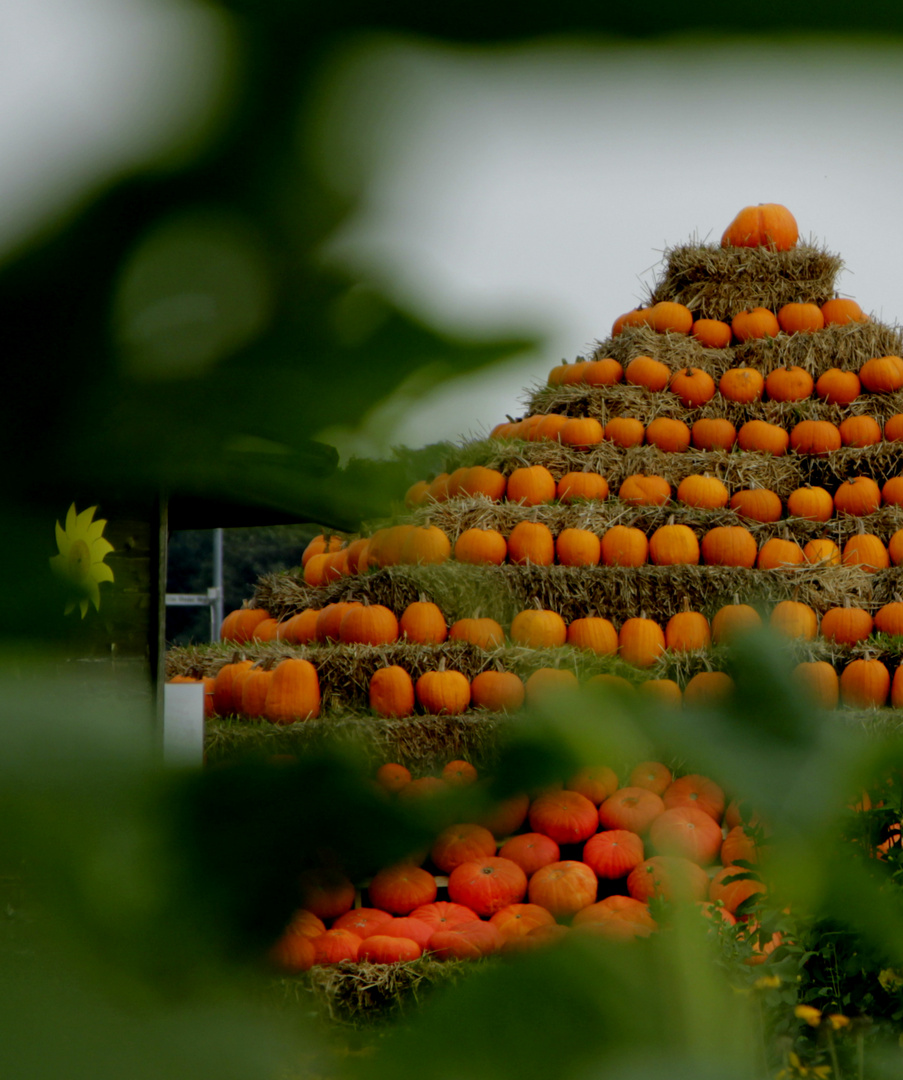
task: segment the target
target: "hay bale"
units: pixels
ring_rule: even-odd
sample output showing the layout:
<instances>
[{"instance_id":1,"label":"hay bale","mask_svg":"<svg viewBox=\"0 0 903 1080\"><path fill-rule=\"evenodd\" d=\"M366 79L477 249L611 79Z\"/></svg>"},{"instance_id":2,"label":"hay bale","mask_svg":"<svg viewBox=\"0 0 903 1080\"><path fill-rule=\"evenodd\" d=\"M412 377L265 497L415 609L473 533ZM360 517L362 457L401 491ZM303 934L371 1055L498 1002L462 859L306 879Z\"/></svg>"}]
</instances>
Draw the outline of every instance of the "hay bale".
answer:
<instances>
[{"instance_id":1,"label":"hay bale","mask_svg":"<svg viewBox=\"0 0 903 1080\"><path fill-rule=\"evenodd\" d=\"M344 961L338 964L312 968L307 974L307 980L322 1013L335 1023L357 1027L368 1027L398 1018L420 1004L429 993L443 985L456 982L475 969L473 961L439 961L426 957L414 961L392 964L378 964Z\"/></svg>"},{"instance_id":2,"label":"hay bale","mask_svg":"<svg viewBox=\"0 0 903 1080\"><path fill-rule=\"evenodd\" d=\"M788 302L810 302L821 304L835 295L835 283L843 264L839 256L809 244L800 243L788 251L774 251L764 247L724 247L697 243L677 246L664 250L664 270L649 296L648 304L664 301L674 301L685 305L698 317L729 321L739 311L759 306L775 311Z\"/></svg>"}]
</instances>

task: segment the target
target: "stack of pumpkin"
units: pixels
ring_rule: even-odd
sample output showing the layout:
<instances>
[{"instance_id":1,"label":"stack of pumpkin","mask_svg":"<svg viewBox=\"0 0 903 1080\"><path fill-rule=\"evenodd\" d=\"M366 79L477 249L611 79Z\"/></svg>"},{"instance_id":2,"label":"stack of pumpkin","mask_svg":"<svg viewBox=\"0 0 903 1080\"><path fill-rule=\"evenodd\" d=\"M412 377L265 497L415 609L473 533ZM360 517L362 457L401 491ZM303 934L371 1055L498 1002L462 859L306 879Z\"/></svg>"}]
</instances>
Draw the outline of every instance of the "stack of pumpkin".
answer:
<instances>
[{"instance_id":1,"label":"stack of pumpkin","mask_svg":"<svg viewBox=\"0 0 903 1080\"><path fill-rule=\"evenodd\" d=\"M762 962L777 942L759 944L749 902L765 890L745 869L760 860L756 829L741 822L737 803L726 807L724 791L709 778L693 773L675 777L664 763L646 760L633 767L622 786L615 771L605 766L583 768L563 786L536 795L510 796L486 821L451 824L436 836L427 855L382 868L360 890L336 868L305 875L303 904L272 951L271 959L286 972L345 962L386 964L419 959L476 959L496 952L540 946L573 931L625 942L657 931L656 904L692 903L719 928L737 926L734 937L749 944L748 964ZM466 761L451 761L438 777L414 779L405 767L396 763L380 766L375 777L393 799L426 799L438 787L476 782L477 771Z\"/></svg>"},{"instance_id":2,"label":"stack of pumpkin","mask_svg":"<svg viewBox=\"0 0 903 1080\"><path fill-rule=\"evenodd\" d=\"M801 680L820 705L903 708L903 568L903 477L897 444L903 433L903 344L898 331L864 315L856 303L835 297L839 258L800 241L789 211L773 204L742 210L718 245L688 245L667 251L664 272L645 305L619 318L589 359L557 366L529 398L525 418L503 422L486 439L456 447L440 475L415 482L406 495L406 516L356 537L320 536L304 554L301 571L261 578L250 608L227 618L223 646L170 653L170 674L218 679L210 700L217 714L269 719L275 723L368 712L386 722L439 717L418 752L479 751L483 728L530 701L532 687L602 680L678 703L724 694L726 645L737 629L764 619L792 641ZM390 758L410 749L396 723L376 752Z\"/></svg>"}]
</instances>

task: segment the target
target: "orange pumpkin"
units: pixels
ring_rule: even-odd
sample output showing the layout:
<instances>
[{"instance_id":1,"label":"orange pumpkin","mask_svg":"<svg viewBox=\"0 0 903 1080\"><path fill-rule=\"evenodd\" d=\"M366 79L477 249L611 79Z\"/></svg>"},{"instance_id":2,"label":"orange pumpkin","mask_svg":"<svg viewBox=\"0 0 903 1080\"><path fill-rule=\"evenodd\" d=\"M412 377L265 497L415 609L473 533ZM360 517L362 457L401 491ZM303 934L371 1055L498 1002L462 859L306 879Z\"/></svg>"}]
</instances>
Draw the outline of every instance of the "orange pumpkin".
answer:
<instances>
[{"instance_id":1,"label":"orange pumpkin","mask_svg":"<svg viewBox=\"0 0 903 1080\"><path fill-rule=\"evenodd\" d=\"M877 510L881 506L882 500L881 491L875 481L871 477L859 476L845 481L839 486L834 496L834 504L837 513L855 516L865 516Z\"/></svg>"},{"instance_id":2,"label":"orange pumpkin","mask_svg":"<svg viewBox=\"0 0 903 1080\"><path fill-rule=\"evenodd\" d=\"M648 555L648 538L639 528L628 526L616 525L606 530L601 539L601 559L606 566L638 566L646 563Z\"/></svg>"},{"instance_id":3,"label":"orange pumpkin","mask_svg":"<svg viewBox=\"0 0 903 1080\"><path fill-rule=\"evenodd\" d=\"M559 479L556 489L556 494L559 501L568 504L581 500L605 500L609 493L609 486L607 480L599 474L594 472L569 472Z\"/></svg>"},{"instance_id":4,"label":"orange pumpkin","mask_svg":"<svg viewBox=\"0 0 903 1080\"><path fill-rule=\"evenodd\" d=\"M817 304L811 303L804 303L792 302L782 306L777 313L778 321L782 331L786 333L815 332L824 328L825 322L824 314Z\"/></svg>"},{"instance_id":5,"label":"orange pumpkin","mask_svg":"<svg viewBox=\"0 0 903 1080\"><path fill-rule=\"evenodd\" d=\"M744 604L724 605L717 611L712 620L711 626L713 642L717 645L726 644L733 644L745 634L760 628L762 624L761 616L752 606Z\"/></svg>"},{"instance_id":6,"label":"orange pumpkin","mask_svg":"<svg viewBox=\"0 0 903 1080\"><path fill-rule=\"evenodd\" d=\"M513 528L508 537L507 544L508 557L511 565L525 565L529 564L543 566L553 565L555 558L555 542L549 527L540 522L521 521Z\"/></svg>"},{"instance_id":7,"label":"orange pumpkin","mask_svg":"<svg viewBox=\"0 0 903 1080\"><path fill-rule=\"evenodd\" d=\"M780 520L783 511L783 507L779 496L774 492L765 488L751 488L737 491L732 495L729 506L741 516L758 522L769 523Z\"/></svg>"},{"instance_id":8,"label":"orange pumpkin","mask_svg":"<svg viewBox=\"0 0 903 1080\"><path fill-rule=\"evenodd\" d=\"M818 397L830 404L847 405L851 403L858 397L861 390L861 385L859 377L855 372L832 367L820 375L815 385L815 391Z\"/></svg>"},{"instance_id":9,"label":"orange pumpkin","mask_svg":"<svg viewBox=\"0 0 903 1080\"><path fill-rule=\"evenodd\" d=\"M826 325L845 325L850 322L868 322L868 316L863 313L859 304L851 299L836 298L827 301L820 307Z\"/></svg>"},{"instance_id":10,"label":"orange pumpkin","mask_svg":"<svg viewBox=\"0 0 903 1080\"><path fill-rule=\"evenodd\" d=\"M689 805L698 806L720 823L724 814L725 799L723 790L716 782L704 775L696 773L689 773L674 779L662 795L663 802L666 808Z\"/></svg>"},{"instance_id":11,"label":"orange pumpkin","mask_svg":"<svg viewBox=\"0 0 903 1080\"><path fill-rule=\"evenodd\" d=\"M834 514L834 500L828 491L821 487L815 486L805 486L794 490L787 498L787 508L790 516L802 518L809 521L822 522L828 521Z\"/></svg>"},{"instance_id":12,"label":"orange pumpkin","mask_svg":"<svg viewBox=\"0 0 903 1080\"><path fill-rule=\"evenodd\" d=\"M414 527L406 536L403 542L399 562L406 565L435 565L446 561L451 556L451 541L445 532L437 526Z\"/></svg>"},{"instance_id":13,"label":"orange pumpkin","mask_svg":"<svg viewBox=\"0 0 903 1080\"><path fill-rule=\"evenodd\" d=\"M599 766L584 766L566 780L565 789L578 792L597 806L617 790L619 786L617 774L609 766L601 765Z\"/></svg>"},{"instance_id":14,"label":"orange pumpkin","mask_svg":"<svg viewBox=\"0 0 903 1080\"><path fill-rule=\"evenodd\" d=\"M706 347L723 349L730 345L732 334L730 325L722 321L711 319L697 319L692 325L690 333L702 345Z\"/></svg>"},{"instance_id":15,"label":"orange pumpkin","mask_svg":"<svg viewBox=\"0 0 903 1080\"><path fill-rule=\"evenodd\" d=\"M760 547L756 563L758 569L788 569L803 564L806 560L802 549L796 541L778 537L771 537Z\"/></svg>"},{"instance_id":16,"label":"orange pumpkin","mask_svg":"<svg viewBox=\"0 0 903 1080\"><path fill-rule=\"evenodd\" d=\"M563 618L556 612L548 610L527 609L516 614L511 623L510 630L511 641L515 644L535 649L558 647L566 642L567 628Z\"/></svg>"},{"instance_id":17,"label":"orange pumpkin","mask_svg":"<svg viewBox=\"0 0 903 1080\"><path fill-rule=\"evenodd\" d=\"M471 705L476 708L483 708L492 712L515 712L521 708L524 702L525 690L523 680L514 672L487 670L476 675L471 682Z\"/></svg>"},{"instance_id":18,"label":"orange pumpkin","mask_svg":"<svg viewBox=\"0 0 903 1080\"><path fill-rule=\"evenodd\" d=\"M567 419L558 432L561 443L579 449L587 449L602 442L603 438L603 427L599 421L592 417L575 417Z\"/></svg>"},{"instance_id":19,"label":"orange pumpkin","mask_svg":"<svg viewBox=\"0 0 903 1080\"><path fill-rule=\"evenodd\" d=\"M438 834L430 849L430 857L435 866L443 873L448 874L457 866L464 862L485 857L495 856L497 847L495 839L491 832L483 826L473 823L464 823L449 825Z\"/></svg>"},{"instance_id":20,"label":"orange pumpkin","mask_svg":"<svg viewBox=\"0 0 903 1080\"><path fill-rule=\"evenodd\" d=\"M508 905L522 902L527 892L527 879L523 870L513 861L496 856L466 862L456 867L449 876L448 893L452 901L468 907L486 919ZM464 924L459 930L465 930L470 924Z\"/></svg>"},{"instance_id":21,"label":"orange pumpkin","mask_svg":"<svg viewBox=\"0 0 903 1080\"><path fill-rule=\"evenodd\" d=\"M498 929L504 941L503 948L520 941L536 928L556 925L555 918L549 910L535 903L511 904L497 912L489 920L490 924Z\"/></svg>"},{"instance_id":22,"label":"orange pumpkin","mask_svg":"<svg viewBox=\"0 0 903 1080\"><path fill-rule=\"evenodd\" d=\"M799 454L817 455L826 455L837 451L842 443L842 436L836 425L827 420L802 420L791 429L790 436L790 448Z\"/></svg>"},{"instance_id":23,"label":"orange pumpkin","mask_svg":"<svg viewBox=\"0 0 903 1080\"><path fill-rule=\"evenodd\" d=\"M693 324L693 316L691 312L685 305L670 301L660 301L650 308L648 314L648 321L654 330L661 333L671 331L683 334L689 334Z\"/></svg>"},{"instance_id":24,"label":"orange pumpkin","mask_svg":"<svg viewBox=\"0 0 903 1080\"><path fill-rule=\"evenodd\" d=\"M866 572L871 573L888 568L890 564L890 553L878 536L871 534L860 533L849 537L843 548L842 561L843 565L857 565L862 567Z\"/></svg>"},{"instance_id":25,"label":"orange pumpkin","mask_svg":"<svg viewBox=\"0 0 903 1080\"><path fill-rule=\"evenodd\" d=\"M684 704L689 707L716 707L720 706L729 700L735 688L733 680L727 673L719 671L702 671L693 676L684 687L683 696Z\"/></svg>"},{"instance_id":26,"label":"orange pumpkin","mask_svg":"<svg viewBox=\"0 0 903 1080\"><path fill-rule=\"evenodd\" d=\"M399 718L411 716L414 712L415 696L414 687L410 674L398 664L374 670L369 683L369 706L377 715L387 718Z\"/></svg>"},{"instance_id":27,"label":"orange pumpkin","mask_svg":"<svg viewBox=\"0 0 903 1080\"><path fill-rule=\"evenodd\" d=\"M680 370L673 375L670 382L670 390L677 395L683 405L687 408L698 407L706 403L714 397L716 390L716 386L713 378L709 373L697 367L689 367Z\"/></svg>"},{"instance_id":28,"label":"orange pumpkin","mask_svg":"<svg viewBox=\"0 0 903 1080\"><path fill-rule=\"evenodd\" d=\"M722 905L725 910L732 914L746 901L752 897L765 892L765 886L759 881L748 877L749 871L741 866L727 864L713 877L707 895L712 902Z\"/></svg>"},{"instance_id":29,"label":"orange pumpkin","mask_svg":"<svg viewBox=\"0 0 903 1080\"><path fill-rule=\"evenodd\" d=\"M769 621L772 628L787 637L795 638L808 641L814 640L818 632L818 616L812 607L802 602L791 600L786 600L778 603L772 610Z\"/></svg>"},{"instance_id":30,"label":"orange pumpkin","mask_svg":"<svg viewBox=\"0 0 903 1080\"><path fill-rule=\"evenodd\" d=\"M863 415L845 417L839 426L839 432L844 446L859 448L877 444L882 441L882 428L874 417Z\"/></svg>"},{"instance_id":31,"label":"orange pumpkin","mask_svg":"<svg viewBox=\"0 0 903 1080\"><path fill-rule=\"evenodd\" d=\"M676 494L677 501L689 506L706 509L718 509L728 506L729 496L728 490L721 480L709 475L690 474L679 483Z\"/></svg>"},{"instance_id":32,"label":"orange pumpkin","mask_svg":"<svg viewBox=\"0 0 903 1080\"><path fill-rule=\"evenodd\" d=\"M903 506L903 476L891 477L886 481L881 490L882 499L885 504L890 505Z\"/></svg>"},{"instance_id":33,"label":"orange pumpkin","mask_svg":"<svg viewBox=\"0 0 903 1080\"><path fill-rule=\"evenodd\" d=\"M881 357L871 358L862 365L859 372L859 377L863 387L870 392L877 393L887 393L894 392L903 388L903 360L898 356L890 355Z\"/></svg>"},{"instance_id":34,"label":"orange pumpkin","mask_svg":"<svg viewBox=\"0 0 903 1080\"><path fill-rule=\"evenodd\" d=\"M649 555L653 564L661 566L684 565L698 565L700 558L700 548L696 535L688 525L670 523L657 528L649 539Z\"/></svg>"},{"instance_id":35,"label":"orange pumpkin","mask_svg":"<svg viewBox=\"0 0 903 1080\"><path fill-rule=\"evenodd\" d=\"M650 667L658 661L666 647L664 633L659 624L653 620L641 616L627 619L623 624L619 633L619 653L624 661L638 667Z\"/></svg>"},{"instance_id":36,"label":"orange pumpkin","mask_svg":"<svg viewBox=\"0 0 903 1080\"><path fill-rule=\"evenodd\" d=\"M726 370L719 380L719 390L726 399L741 404L749 404L759 401L764 391L765 383L764 377L761 372L748 366Z\"/></svg>"},{"instance_id":37,"label":"orange pumpkin","mask_svg":"<svg viewBox=\"0 0 903 1080\"><path fill-rule=\"evenodd\" d=\"M630 474L620 485L618 496L621 500L632 505L663 505L671 499L671 487L667 480L660 476L653 474Z\"/></svg>"},{"instance_id":38,"label":"orange pumpkin","mask_svg":"<svg viewBox=\"0 0 903 1080\"><path fill-rule=\"evenodd\" d=\"M407 916L417 907L435 902L438 890L434 876L424 869L411 863L400 863L379 870L374 876L367 887L370 904L378 909L400 916Z\"/></svg>"},{"instance_id":39,"label":"orange pumpkin","mask_svg":"<svg viewBox=\"0 0 903 1080\"><path fill-rule=\"evenodd\" d=\"M702 809L692 806L676 806L666 810L652 822L649 833L650 843L658 854L685 858L702 866L710 865L717 860L722 844L722 834L720 825Z\"/></svg>"},{"instance_id":40,"label":"orange pumpkin","mask_svg":"<svg viewBox=\"0 0 903 1080\"><path fill-rule=\"evenodd\" d=\"M628 786L642 787L661 795L667 788L673 780L672 772L666 765L658 761L643 761L634 766L628 780Z\"/></svg>"},{"instance_id":41,"label":"orange pumpkin","mask_svg":"<svg viewBox=\"0 0 903 1080\"><path fill-rule=\"evenodd\" d=\"M830 566L840 565L842 561L842 554L837 545L830 538L816 538L806 543L803 551L806 562L815 565L820 563Z\"/></svg>"},{"instance_id":42,"label":"orange pumpkin","mask_svg":"<svg viewBox=\"0 0 903 1080\"><path fill-rule=\"evenodd\" d=\"M882 708L887 700L891 684L891 678L888 669L879 659L856 659L847 664L840 676L840 693L843 704L857 708Z\"/></svg>"},{"instance_id":43,"label":"orange pumpkin","mask_svg":"<svg viewBox=\"0 0 903 1080\"><path fill-rule=\"evenodd\" d=\"M268 691L264 711L264 718L273 724L284 725L300 720L315 718L319 715L321 700L317 670L309 661L298 658L287 658L276 664Z\"/></svg>"},{"instance_id":44,"label":"orange pumpkin","mask_svg":"<svg viewBox=\"0 0 903 1080\"><path fill-rule=\"evenodd\" d=\"M561 531L555 541L555 551L558 563L565 566L595 566L599 564L601 556L601 545L599 537L587 529L568 528Z\"/></svg>"},{"instance_id":45,"label":"orange pumpkin","mask_svg":"<svg viewBox=\"0 0 903 1080\"><path fill-rule=\"evenodd\" d=\"M440 644L446 640L448 632L445 617L438 605L429 601L414 601L406 607L399 621L399 632L402 639L421 644Z\"/></svg>"},{"instance_id":46,"label":"orange pumpkin","mask_svg":"<svg viewBox=\"0 0 903 1080\"><path fill-rule=\"evenodd\" d=\"M616 385L622 381L624 373L622 365L615 359L607 357L588 362L583 374L583 381L590 385Z\"/></svg>"},{"instance_id":47,"label":"orange pumpkin","mask_svg":"<svg viewBox=\"0 0 903 1080\"><path fill-rule=\"evenodd\" d=\"M521 833L505 841L499 849L499 854L502 859L509 859L518 865L528 877L532 877L540 867L555 863L562 858L561 851L551 836L545 836L541 833Z\"/></svg>"},{"instance_id":48,"label":"orange pumpkin","mask_svg":"<svg viewBox=\"0 0 903 1080\"><path fill-rule=\"evenodd\" d=\"M886 420L884 427L884 438L888 441L898 441L903 440L903 413L898 413Z\"/></svg>"},{"instance_id":49,"label":"orange pumpkin","mask_svg":"<svg viewBox=\"0 0 903 1080\"><path fill-rule=\"evenodd\" d=\"M641 386L651 391L661 391L667 387L670 379L670 370L666 364L649 356L639 356L630 361L625 370L625 381L631 384Z\"/></svg>"},{"instance_id":50,"label":"orange pumpkin","mask_svg":"<svg viewBox=\"0 0 903 1080\"><path fill-rule=\"evenodd\" d=\"M768 397L776 401L797 401L804 400L810 397L814 390L814 381L810 373L797 365L787 367L780 367L773 370L766 376L765 387Z\"/></svg>"},{"instance_id":51,"label":"orange pumpkin","mask_svg":"<svg viewBox=\"0 0 903 1080\"><path fill-rule=\"evenodd\" d=\"M256 627L263 621L270 618L269 613L263 609L255 608L242 608L231 612L225 617L221 626L220 635L221 640L243 643L252 639Z\"/></svg>"},{"instance_id":52,"label":"orange pumpkin","mask_svg":"<svg viewBox=\"0 0 903 1080\"><path fill-rule=\"evenodd\" d=\"M464 712L470 704L470 682L462 672L454 670L438 670L426 672L419 677L415 685L415 695L419 704L429 715L457 715Z\"/></svg>"},{"instance_id":53,"label":"orange pumpkin","mask_svg":"<svg viewBox=\"0 0 903 1080\"><path fill-rule=\"evenodd\" d=\"M645 428L641 421L632 417L613 417L606 425L604 429L604 438L622 448L626 449L642 444L645 434Z\"/></svg>"},{"instance_id":54,"label":"orange pumpkin","mask_svg":"<svg viewBox=\"0 0 903 1080\"><path fill-rule=\"evenodd\" d=\"M460 485L460 490L462 494L474 496L482 495L492 501L499 501L504 497L507 486L507 478L498 470L481 466L474 466L466 471Z\"/></svg>"},{"instance_id":55,"label":"orange pumpkin","mask_svg":"<svg viewBox=\"0 0 903 1080\"><path fill-rule=\"evenodd\" d=\"M658 416L649 423L645 430L645 439L647 444L656 447L665 452L684 452L689 447L691 438L690 428L682 420L663 416Z\"/></svg>"},{"instance_id":56,"label":"orange pumpkin","mask_svg":"<svg viewBox=\"0 0 903 1080\"><path fill-rule=\"evenodd\" d=\"M702 418L695 421L691 429L691 441L694 448L700 450L730 450L736 441L737 432L733 423L725 418Z\"/></svg>"},{"instance_id":57,"label":"orange pumpkin","mask_svg":"<svg viewBox=\"0 0 903 1080\"><path fill-rule=\"evenodd\" d=\"M797 664L792 673L793 680L807 699L816 707L830 710L836 708L839 700L840 689L839 678L833 666L826 661L810 661Z\"/></svg>"},{"instance_id":58,"label":"orange pumpkin","mask_svg":"<svg viewBox=\"0 0 903 1080\"><path fill-rule=\"evenodd\" d=\"M661 797L651 789L638 786L627 786L619 789L600 805L598 813L599 823L604 830L613 829L629 831L643 837L648 831L653 821L666 809Z\"/></svg>"},{"instance_id":59,"label":"orange pumpkin","mask_svg":"<svg viewBox=\"0 0 903 1080\"><path fill-rule=\"evenodd\" d=\"M455 541L454 552L457 561L473 565L500 565L505 562L508 552L508 543L504 536L497 530L489 528L479 528L475 527L464 530Z\"/></svg>"},{"instance_id":60,"label":"orange pumpkin","mask_svg":"<svg viewBox=\"0 0 903 1080\"><path fill-rule=\"evenodd\" d=\"M877 611L874 618L875 628L882 633L898 636L903 636L903 602L895 601L884 605Z\"/></svg>"},{"instance_id":61,"label":"orange pumpkin","mask_svg":"<svg viewBox=\"0 0 903 1080\"><path fill-rule=\"evenodd\" d=\"M709 530L702 538L701 547L702 558L706 565L723 566L735 566L751 568L755 565L758 551L758 546L752 533L743 526L720 526Z\"/></svg>"},{"instance_id":62,"label":"orange pumpkin","mask_svg":"<svg viewBox=\"0 0 903 1080\"><path fill-rule=\"evenodd\" d=\"M449 639L467 641L484 650L492 650L502 647L505 641L504 633L501 626L496 620L486 617L471 617L458 620L449 628Z\"/></svg>"},{"instance_id":63,"label":"orange pumpkin","mask_svg":"<svg viewBox=\"0 0 903 1080\"><path fill-rule=\"evenodd\" d=\"M520 502L527 506L539 505L554 500L556 493L556 483L548 469L541 465L516 468L508 477L507 490L507 500L513 502Z\"/></svg>"},{"instance_id":64,"label":"orange pumpkin","mask_svg":"<svg viewBox=\"0 0 903 1080\"><path fill-rule=\"evenodd\" d=\"M559 845L583 842L597 830L599 823L596 805L584 795L576 791L562 789L543 793L531 801L528 816L531 831L550 837Z\"/></svg>"},{"instance_id":65,"label":"orange pumpkin","mask_svg":"<svg viewBox=\"0 0 903 1080\"><path fill-rule=\"evenodd\" d=\"M852 645L867 639L874 629L874 621L871 615L864 609L852 606L842 606L828 609L821 617L821 635L826 639L838 644Z\"/></svg>"},{"instance_id":66,"label":"orange pumpkin","mask_svg":"<svg viewBox=\"0 0 903 1080\"><path fill-rule=\"evenodd\" d=\"M526 681L525 686L525 698L528 706L547 706L555 704L554 700L560 693L571 693L579 687L579 682L574 672L570 670L547 667L542 667L533 671Z\"/></svg>"},{"instance_id":67,"label":"orange pumpkin","mask_svg":"<svg viewBox=\"0 0 903 1080\"><path fill-rule=\"evenodd\" d=\"M399 636L399 624L395 614L388 608L379 604L367 605L362 604L350 608L343 616L339 630L339 640L345 644L385 645L395 642Z\"/></svg>"},{"instance_id":68,"label":"orange pumpkin","mask_svg":"<svg viewBox=\"0 0 903 1080\"><path fill-rule=\"evenodd\" d=\"M529 880L528 895L530 902L545 908L557 919L567 919L572 917L580 910L595 902L598 888L598 880L593 870L585 863L575 860L563 860L540 868Z\"/></svg>"},{"instance_id":69,"label":"orange pumpkin","mask_svg":"<svg viewBox=\"0 0 903 1080\"><path fill-rule=\"evenodd\" d=\"M573 620L567 625L566 638L566 643L575 648L583 649L591 651L598 655L614 655L618 648L618 634L613 624L607 619L596 616L589 616Z\"/></svg>"},{"instance_id":70,"label":"orange pumpkin","mask_svg":"<svg viewBox=\"0 0 903 1080\"><path fill-rule=\"evenodd\" d=\"M669 620L665 628L665 640L667 648L675 652L686 652L709 647L711 643L711 632L708 619L701 612L693 611L684 611L675 614Z\"/></svg>"},{"instance_id":71,"label":"orange pumpkin","mask_svg":"<svg viewBox=\"0 0 903 1080\"><path fill-rule=\"evenodd\" d=\"M799 236L797 223L791 212L781 204L766 203L743 208L728 226L722 237L722 247L768 247L778 251L786 251L792 249L797 243Z\"/></svg>"},{"instance_id":72,"label":"orange pumpkin","mask_svg":"<svg viewBox=\"0 0 903 1080\"><path fill-rule=\"evenodd\" d=\"M775 337L780 331L778 321L774 313L762 307L756 307L749 310L742 311L733 317L731 324L733 336L739 342L767 337Z\"/></svg>"},{"instance_id":73,"label":"orange pumpkin","mask_svg":"<svg viewBox=\"0 0 903 1080\"><path fill-rule=\"evenodd\" d=\"M786 453L789 445L789 436L787 431L777 425L761 420L751 420L743 424L739 430L737 442L741 450L769 453L775 456L781 456Z\"/></svg>"}]
</instances>

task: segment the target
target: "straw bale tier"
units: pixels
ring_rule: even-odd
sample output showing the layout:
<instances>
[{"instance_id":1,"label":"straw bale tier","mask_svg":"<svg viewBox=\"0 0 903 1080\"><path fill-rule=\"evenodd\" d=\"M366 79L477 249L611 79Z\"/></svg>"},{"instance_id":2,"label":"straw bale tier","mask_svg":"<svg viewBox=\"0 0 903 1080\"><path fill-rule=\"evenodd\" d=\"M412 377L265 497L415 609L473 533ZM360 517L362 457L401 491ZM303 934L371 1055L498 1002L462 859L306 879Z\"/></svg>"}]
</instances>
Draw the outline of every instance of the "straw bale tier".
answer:
<instances>
[{"instance_id":1,"label":"straw bale tier","mask_svg":"<svg viewBox=\"0 0 903 1080\"><path fill-rule=\"evenodd\" d=\"M649 304L665 301L679 302L689 308L695 317L729 321L739 311L759 306L775 311L786 303L799 302L821 304L835 295L835 280L843 265L840 257L811 245L800 244L787 251L775 251L762 247L724 247L711 245L689 244L667 249L664 254L665 269L660 279L651 291Z\"/></svg>"}]
</instances>

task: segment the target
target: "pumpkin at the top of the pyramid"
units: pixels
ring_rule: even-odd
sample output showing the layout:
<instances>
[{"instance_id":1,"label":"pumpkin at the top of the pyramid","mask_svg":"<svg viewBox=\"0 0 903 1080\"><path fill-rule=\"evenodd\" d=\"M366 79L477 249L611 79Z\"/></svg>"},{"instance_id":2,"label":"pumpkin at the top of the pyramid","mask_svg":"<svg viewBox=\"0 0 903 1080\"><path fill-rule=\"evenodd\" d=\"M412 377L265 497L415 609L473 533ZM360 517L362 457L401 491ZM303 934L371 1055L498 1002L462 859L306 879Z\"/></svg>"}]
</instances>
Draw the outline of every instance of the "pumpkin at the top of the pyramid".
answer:
<instances>
[{"instance_id":1,"label":"pumpkin at the top of the pyramid","mask_svg":"<svg viewBox=\"0 0 903 1080\"><path fill-rule=\"evenodd\" d=\"M814 303L820 306L836 296L836 280L844 264L839 256L813 243L800 241L797 220L788 208L776 203L767 203L743 208L726 228L719 243L690 242L665 249L664 270L651 290L648 305L669 301L682 304L691 310L695 319L708 319L730 322L740 309L760 307L776 311L788 303Z\"/></svg>"},{"instance_id":2,"label":"pumpkin at the top of the pyramid","mask_svg":"<svg viewBox=\"0 0 903 1080\"><path fill-rule=\"evenodd\" d=\"M722 247L770 247L777 251L787 251L795 247L799 238L798 226L794 216L787 207L776 203L761 203L755 206L744 207L736 216L724 232L721 242Z\"/></svg>"}]
</instances>

